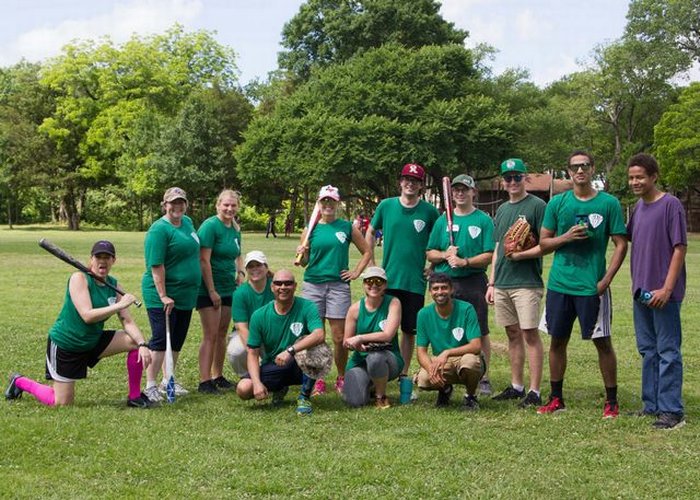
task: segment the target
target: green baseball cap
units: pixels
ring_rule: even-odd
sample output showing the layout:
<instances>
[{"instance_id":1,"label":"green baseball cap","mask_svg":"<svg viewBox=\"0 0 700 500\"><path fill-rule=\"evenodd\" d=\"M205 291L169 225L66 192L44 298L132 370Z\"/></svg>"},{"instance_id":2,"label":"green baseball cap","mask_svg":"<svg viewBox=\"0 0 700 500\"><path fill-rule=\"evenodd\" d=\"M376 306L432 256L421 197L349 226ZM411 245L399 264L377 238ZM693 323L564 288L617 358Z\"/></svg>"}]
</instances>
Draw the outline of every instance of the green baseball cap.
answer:
<instances>
[{"instance_id":1,"label":"green baseball cap","mask_svg":"<svg viewBox=\"0 0 700 500\"><path fill-rule=\"evenodd\" d=\"M453 179L451 185L454 186L460 184L472 189L476 189L476 185L474 180L471 176L464 174L460 174Z\"/></svg>"},{"instance_id":2,"label":"green baseball cap","mask_svg":"<svg viewBox=\"0 0 700 500\"><path fill-rule=\"evenodd\" d=\"M501 175L512 172L527 173L527 169L524 163L521 159L517 158L510 158L501 163Z\"/></svg>"}]
</instances>

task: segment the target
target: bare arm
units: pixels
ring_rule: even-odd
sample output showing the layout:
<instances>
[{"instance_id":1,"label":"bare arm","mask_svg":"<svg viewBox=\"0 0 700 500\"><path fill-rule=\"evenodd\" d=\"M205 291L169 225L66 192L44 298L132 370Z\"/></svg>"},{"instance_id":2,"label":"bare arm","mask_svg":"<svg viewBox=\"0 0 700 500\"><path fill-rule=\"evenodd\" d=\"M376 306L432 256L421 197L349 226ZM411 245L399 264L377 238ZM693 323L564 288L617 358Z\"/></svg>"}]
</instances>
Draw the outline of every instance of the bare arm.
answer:
<instances>
[{"instance_id":1,"label":"bare arm","mask_svg":"<svg viewBox=\"0 0 700 500\"><path fill-rule=\"evenodd\" d=\"M86 277L83 273L79 272L73 274L69 281L69 293L72 301L78 313L83 321L87 324L92 324L104 321L116 313L125 309L135 302L136 298L130 294L123 295L120 300L111 305L94 309L90 296Z\"/></svg>"},{"instance_id":2,"label":"bare arm","mask_svg":"<svg viewBox=\"0 0 700 500\"><path fill-rule=\"evenodd\" d=\"M352 230L352 240L357 249L359 250L362 255L356 266L356 268L352 271L345 270L341 272L341 278L345 281L355 280L360 275L367 265L372 257L372 254L368 243L357 228L353 227Z\"/></svg>"},{"instance_id":3,"label":"bare arm","mask_svg":"<svg viewBox=\"0 0 700 500\"><path fill-rule=\"evenodd\" d=\"M491 262L494 252L490 251L489 252L485 252L472 257L461 258L455 255L448 255L447 260L452 268L460 267L481 268L486 269Z\"/></svg>"},{"instance_id":4,"label":"bare arm","mask_svg":"<svg viewBox=\"0 0 700 500\"><path fill-rule=\"evenodd\" d=\"M495 278L496 266L499 244L500 243L496 241L494 250L492 254L491 266L490 269L487 288L485 296L486 302L489 304L494 304L494 288Z\"/></svg>"},{"instance_id":5,"label":"bare arm","mask_svg":"<svg viewBox=\"0 0 700 500\"><path fill-rule=\"evenodd\" d=\"M261 400L266 398L268 394L267 389L262 383L260 377L260 368L259 363L260 353L260 349L248 347L247 364L249 375L253 385L253 393L256 400Z\"/></svg>"},{"instance_id":6,"label":"bare arm","mask_svg":"<svg viewBox=\"0 0 700 500\"><path fill-rule=\"evenodd\" d=\"M221 303L221 299L215 288L213 281L213 276L211 266L211 259L212 249L202 247L200 250L200 265L202 277L202 281L206 288L215 309L219 308Z\"/></svg>"},{"instance_id":7,"label":"bare arm","mask_svg":"<svg viewBox=\"0 0 700 500\"><path fill-rule=\"evenodd\" d=\"M248 322L235 322L234 324L236 332L238 333L242 343L244 346L247 345L248 334L249 334Z\"/></svg>"},{"instance_id":8,"label":"bare arm","mask_svg":"<svg viewBox=\"0 0 700 500\"><path fill-rule=\"evenodd\" d=\"M305 245L306 235L308 231L308 226L301 232L300 242L296 250L297 255L301 254L302 258L300 264L300 265L304 267L308 264L309 254L309 250L308 241Z\"/></svg>"},{"instance_id":9,"label":"bare arm","mask_svg":"<svg viewBox=\"0 0 700 500\"><path fill-rule=\"evenodd\" d=\"M371 223L368 226L365 236L365 240L368 246L369 246L370 258L367 265L375 266L375 260L374 251L376 242L374 236L375 230Z\"/></svg>"},{"instance_id":10,"label":"bare arm","mask_svg":"<svg viewBox=\"0 0 700 500\"><path fill-rule=\"evenodd\" d=\"M597 292L600 296L609 286L622 264L627 252L628 241L625 235L612 235L611 238L615 247L607 270L604 276L597 284Z\"/></svg>"},{"instance_id":11,"label":"bare arm","mask_svg":"<svg viewBox=\"0 0 700 500\"><path fill-rule=\"evenodd\" d=\"M167 296L166 285L165 287L166 275L164 265L160 264L161 265L152 266L151 271L155 287L161 300L164 305L164 309L167 315L174 307L174 300Z\"/></svg>"},{"instance_id":12,"label":"bare arm","mask_svg":"<svg viewBox=\"0 0 700 500\"><path fill-rule=\"evenodd\" d=\"M575 224L565 233L559 236L554 236L555 234L553 230L542 227L540 233L540 246L543 256L553 252L562 246L570 242L587 239L587 230L586 226Z\"/></svg>"},{"instance_id":13,"label":"bare arm","mask_svg":"<svg viewBox=\"0 0 700 500\"><path fill-rule=\"evenodd\" d=\"M401 305L399 299L393 298L390 304L387 319L385 324L384 331L373 332L356 335L355 331L357 318L359 309L359 303L354 304L351 309L357 306L354 313L354 317L351 317L350 310L346 318L346 323L344 340L344 344L346 348L354 350L365 350L361 345L372 342L390 342L397 334L401 319ZM352 323L352 330L349 330L348 323Z\"/></svg>"}]
</instances>

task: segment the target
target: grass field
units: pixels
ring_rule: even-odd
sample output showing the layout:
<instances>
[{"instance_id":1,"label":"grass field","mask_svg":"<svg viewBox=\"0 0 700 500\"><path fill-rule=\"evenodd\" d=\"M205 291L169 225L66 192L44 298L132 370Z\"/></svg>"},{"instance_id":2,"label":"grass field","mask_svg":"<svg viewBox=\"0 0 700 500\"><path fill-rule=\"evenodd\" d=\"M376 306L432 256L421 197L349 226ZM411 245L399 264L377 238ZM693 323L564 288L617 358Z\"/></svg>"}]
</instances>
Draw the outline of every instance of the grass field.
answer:
<instances>
[{"instance_id":1,"label":"grass field","mask_svg":"<svg viewBox=\"0 0 700 500\"><path fill-rule=\"evenodd\" d=\"M677 431L653 431L651 421L623 415L640 408L640 366L632 326L629 269L627 261L614 282L614 344L618 355L620 418L609 422L601 419L604 392L593 345L572 338L565 388L568 412L554 416L541 416L481 397L481 411L475 414L460 413L456 396L449 410L433 409L435 393L422 393L416 403L379 412L372 407L349 411L335 393L316 399L311 418L296 417L290 395L288 406L273 410L266 405L240 402L233 394L216 397L191 394L170 405L147 411L126 409L126 376L123 355L103 360L77 388L74 408L45 408L28 395L13 403L0 401L0 497L34 498L139 497L179 498L311 497L394 498L468 497L623 498L696 498L700 489L700 434L697 426L700 398L700 314L697 310L700 261L698 237L693 235L688 254L688 292L683 311L685 378L684 392L688 425ZM44 228L10 229L0 228L0 369L3 380L14 370L37 379L43 375L46 334L60 309L70 268L41 249L36 242L44 236L84 261L94 240L106 238L115 242L119 258L113 271L125 288L140 294L140 278L143 271L143 233L103 232L72 233ZM263 249L275 270L290 265L297 239L265 239L262 234L244 234L244 250ZM178 369L178 379L193 391L197 383L197 351L202 332L196 312ZM492 324L492 339L496 346L490 375L497 391L510 383L504 332ZM144 310L132 310L137 321L148 338L148 323ZM392 382L388 393L394 402L398 400L398 384ZM548 370L546 366L542 393L548 395ZM360 297L359 283L354 283L353 296Z\"/></svg>"}]
</instances>

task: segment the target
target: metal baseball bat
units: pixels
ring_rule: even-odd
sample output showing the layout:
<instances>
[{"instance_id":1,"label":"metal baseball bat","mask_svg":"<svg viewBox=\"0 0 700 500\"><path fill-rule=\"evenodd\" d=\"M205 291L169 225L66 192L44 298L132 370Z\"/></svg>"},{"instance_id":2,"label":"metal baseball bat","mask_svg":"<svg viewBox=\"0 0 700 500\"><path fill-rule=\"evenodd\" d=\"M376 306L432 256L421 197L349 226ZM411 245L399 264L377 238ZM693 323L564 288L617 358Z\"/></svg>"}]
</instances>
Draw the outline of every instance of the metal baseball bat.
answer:
<instances>
[{"instance_id":1,"label":"metal baseball bat","mask_svg":"<svg viewBox=\"0 0 700 500\"><path fill-rule=\"evenodd\" d=\"M126 294L120 287L112 285L112 284L101 277L93 273L89 268L57 246L43 237L38 243L40 247L41 247L56 257L79 270L88 274L122 296ZM138 300L133 303L138 307L141 307L142 303Z\"/></svg>"},{"instance_id":2,"label":"metal baseball bat","mask_svg":"<svg viewBox=\"0 0 700 500\"><path fill-rule=\"evenodd\" d=\"M169 312L165 312L166 332L166 345L165 368L165 374L167 382L166 389L166 398L169 403L174 403L176 398L175 390L174 369L173 351L172 350Z\"/></svg>"},{"instance_id":3,"label":"metal baseball bat","mask_svg":"<svg viewBox=\"0 0 700 500\"><path fill-rule=\"evenodd\" d=\"M300 244L305 247L307 246L314 228L320 218L320 203L317 201L310 217L306 233L304 238ZM304 253L297 253L295 257L294 265L297 266L301 265L303 258Z\"/></svg>"},{"instance_id":4,"label":"metal baseball bat","mask_svg":"<svg viewBox=\"0 0 700 500\"><path fill-rule=\"evenodd\" d=\"M453 223L453 205L452 198L451 179L446 176L442 178L443 196L444 205L446 210L446 217L447 221L450 246L454 246Z\"/></svg>"}]
</instances>

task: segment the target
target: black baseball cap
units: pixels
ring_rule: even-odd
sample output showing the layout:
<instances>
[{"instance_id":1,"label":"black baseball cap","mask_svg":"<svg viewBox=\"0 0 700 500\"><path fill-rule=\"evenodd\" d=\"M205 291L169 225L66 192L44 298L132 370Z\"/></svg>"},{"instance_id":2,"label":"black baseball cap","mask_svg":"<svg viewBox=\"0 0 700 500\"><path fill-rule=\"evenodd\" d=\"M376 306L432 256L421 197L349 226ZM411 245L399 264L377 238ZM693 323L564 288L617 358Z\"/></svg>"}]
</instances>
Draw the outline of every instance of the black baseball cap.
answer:
<instances>
[{"instance_id":1,"label":"black baseball cap","mask_svg":"<svg viewBox=\"0 0 700 500\"><path fill-rule=\"evenodd\" d=\"M108 254L116 258L116 251L114 246L111 242L104 240L100 240L95 243L92 248L91 255L94 256L99 254L104 253Z\"/></svg>"}]
</instances>

